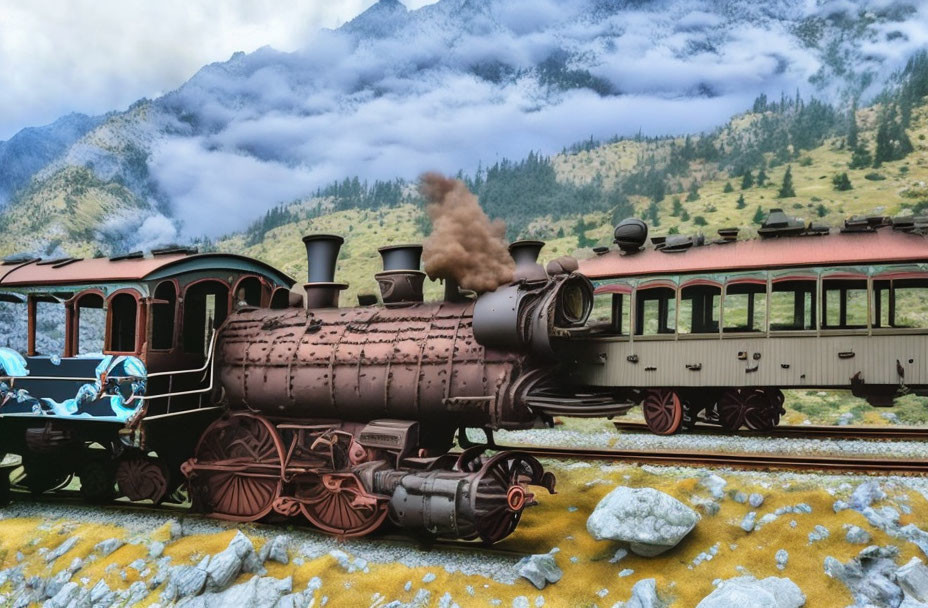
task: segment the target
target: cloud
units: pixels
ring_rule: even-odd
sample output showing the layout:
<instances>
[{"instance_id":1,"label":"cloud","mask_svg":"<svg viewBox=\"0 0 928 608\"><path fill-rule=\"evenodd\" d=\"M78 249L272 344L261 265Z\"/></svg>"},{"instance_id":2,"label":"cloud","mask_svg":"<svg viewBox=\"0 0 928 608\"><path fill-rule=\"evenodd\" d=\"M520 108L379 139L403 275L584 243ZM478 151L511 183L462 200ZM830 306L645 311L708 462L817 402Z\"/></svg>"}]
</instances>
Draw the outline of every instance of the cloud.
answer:
<instances>
[{"instance_id":1,"label":"cloud","mask_svg":"<svg viewBox=\"0 0 928 608\"><path fill-rule=\"evenodd\" d=\"M336 2L309 2L298 0L231 0L220 2L203 0L35 0L27 2L0 0L0 141L26 126L50 123L59 116L74 111L93 114L124 108L141 97L155 97L180 85L206 63L225 60L236 51L250 52L265 45L288 51L298 49L317 36L320 28L335 28L373 4L374 0L340 0ZM436 0L405 0L406 5L413 9Z\"/></svg>"}]
</instances>

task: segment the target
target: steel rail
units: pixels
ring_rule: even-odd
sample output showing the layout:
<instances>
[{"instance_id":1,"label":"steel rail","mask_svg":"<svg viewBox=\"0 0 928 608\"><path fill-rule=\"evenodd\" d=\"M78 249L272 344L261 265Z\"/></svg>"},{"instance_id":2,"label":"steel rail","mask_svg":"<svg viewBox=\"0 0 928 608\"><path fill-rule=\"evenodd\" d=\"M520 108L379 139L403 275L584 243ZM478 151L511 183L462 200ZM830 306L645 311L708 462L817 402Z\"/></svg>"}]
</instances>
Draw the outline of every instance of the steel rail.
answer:
<instances>
[{"instance_id":1,"label":"steel rail","mask_svg":"<svg viewBox=\"0 0 928 608\"><path fill-rule=\"evenodd\" d=\"M736 453L693 451L670 451L603 449L590 450L569 448L508 445L494 445L492 450L519 452L542 458L549 458L610 461L669 466L715 467L724 466L743 469L821 471L831 471L876 474L911 474L928 473L928 460L905 458L875 458L820 455L798 456L770 453Z\"/></svg>"},{"instance_id":2,"label":"steel rail","mask_svg":"<svg viewBox=\"0 0 928 608\"><path fill-rule=\"evenodd\" d=\"M928 427L876 426L848 426L802 425L780 426L766 431L741 430L732 432L715 425L705 424L698 424L692 429L680 430L680 434L705 434L756 437L787 438L819 438L873 440L928 440ZM650 433L646 425L639 422L617 421L613 423L616 429L623 432L631 432Z\"/></svg>"}]
</instances>

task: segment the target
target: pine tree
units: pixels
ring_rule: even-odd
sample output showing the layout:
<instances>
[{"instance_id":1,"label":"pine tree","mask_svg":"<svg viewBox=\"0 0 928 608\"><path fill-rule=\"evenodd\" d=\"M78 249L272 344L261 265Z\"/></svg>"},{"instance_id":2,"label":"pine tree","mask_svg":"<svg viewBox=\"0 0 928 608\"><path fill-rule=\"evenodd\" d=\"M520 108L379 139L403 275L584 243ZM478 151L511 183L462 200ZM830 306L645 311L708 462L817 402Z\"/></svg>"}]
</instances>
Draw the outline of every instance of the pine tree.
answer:
<instances>
[{"instance_id":1,"label":"pine tree","mask_svg":"<svg viewBox=\"0 0 928 608\"><path fill-rule=\"evenodd\" d=\"M850 112L847 139L847 148L853 150L858 146L859 135L858 126L856 120L856 100L852 105Z\"/></svg>"},{"instance_id":2,"label":"pine tree","mask_svg":"<svg viewBox=\"0 0 928 608\"><path fill-rule=\"evenodd\" d=\"M659 212L658 204L656 201L652 201L648 208L647 213L647 218L650 222L652 226L656 227L660 225Z\"/></svg>"},{"instance_id":3,"label":"pine tree","mask_svg":"<svg viewBox=\"0 0 928 608\"><path fill-rule=\"evenodd\" d=\"M763 224L766 218L766 215L763 210L759 205L756 210L752 221L756 224Z\"/></svg>"},{"instance_id":4,"label":"pine tree","mask_svg":"<svg viewBox=\"0 0 928 608\"><path fill-rule=\"evenodd\" d=\"M847 191L852 189L853 187L846 172L841 172L843 173L833 176L833 186L835 190L840 191Z\"/></svg>"},{"instance_id":5,"label":"pine tree","mask_svg":"<svg viewBox=\"0 0 928 608\"><path fill-rule=\"evenodd\" d=\"M826 216L828 211L826 207L822 204L820 203L817 207L816 211L818 216L820 217L824 217Z\"/></svg>"},{"instance_id":6,"label":"pine tree","mask_svg":"<svg viewBox=\"0 0 928 608\"><path fill-rule=\"evenodd\" d=\"M672 205L671 216L675 217L679 217L683 212L683 208L679 197L675 195L672 199Z\"/></svg>"},{"instance_id":7,"label":"pine tree","mask_svg":"<svg viewBox=\"0 0 928 608\"><path fill-rule=\"evenodd\" d=\"M697 201L700 197L696 180L693 180L690 185L689 191L686 200L689 202Z\"/></svg>"},{"instance_id":8,"label":"pine tree","mask_svg":"<svg viewBox=\"0 0 928 608\"><path fill-rule=\"evenodd\" d=\"M734 189L730 182L726 182L724 187L723 190L724 193L729 193L733 192Z\"/></svg>"},{"instance_id":9,"label":"pine tree","mask_svg":"<svg viewBox=\"0 0 928 608\"><path fill-rule=\"evenodd\" d=\"M849 168L854 169L869 167L873 161L872 155L870 153L866 143L862 141L854 148L850 162L848 164Z\"/></svg>"},{"instance_id":10,"label":"pine tree","mask_svg":"<svg viewBox=\"0 0 928 608\"><path fill-rule=\"evenodd\" d=\"M744 174L742 178L741 186L741 190L745 190L751 188L754 184L754 178L751 171L747 170Z\"/></svg>"},{"instance_id":11,"label":"pine tree","mask_svg":"<svg viewBox=\"0 0 928 608\"><path fill-rule=\"evenodd\" d=\"M766 186L767 179L767 175L762 167L757 176L756 182L757 186L762 187Z\"/></svg>"},{"instance_id":12,"label":"pine tree","mask_svg":"<svg viewBox=\"0 0 928 608\"><path fill-rule=\"evenodd\" d=\"M796 196L793 185L791 170L791 165L788 165L780 188L777 195L778 198L787 198Z\"/></svg>"},{"instance_id":13,"label":"pine tree","mask_svg":"<svg viewBox=\"0 0 928 608\"><path fill-rule=\"evenodd\" d=\"M746 207L746 203L743 194L740 194L738 199L737 202L737 209L743 209Z\"/></svg>"}]
</instances>

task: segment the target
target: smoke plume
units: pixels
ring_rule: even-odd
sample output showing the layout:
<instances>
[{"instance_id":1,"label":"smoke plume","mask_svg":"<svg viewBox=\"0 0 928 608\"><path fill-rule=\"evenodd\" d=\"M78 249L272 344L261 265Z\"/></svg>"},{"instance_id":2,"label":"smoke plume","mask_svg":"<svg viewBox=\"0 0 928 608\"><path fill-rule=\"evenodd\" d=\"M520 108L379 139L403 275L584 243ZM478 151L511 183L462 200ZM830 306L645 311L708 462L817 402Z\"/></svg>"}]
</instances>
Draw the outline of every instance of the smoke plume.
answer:
<instances>
[{"instance_id":1,"label":"smoke plume","mask_svg":"<svg viewBox=\"0 0 928 608\"><path fill-rule=\"evenodd\" d=\"M515 265L504 240L505 223L500 220L491 221L480 206L477 197L469 191L461 180L447 178L437 173L427 173L421 177L420 192L427 201L426 210L434 228L424 243L423 258L425 271L431 279L455 279L462 288L481 292L490 291L513 280Z\"/></svg>"}]
</instances>

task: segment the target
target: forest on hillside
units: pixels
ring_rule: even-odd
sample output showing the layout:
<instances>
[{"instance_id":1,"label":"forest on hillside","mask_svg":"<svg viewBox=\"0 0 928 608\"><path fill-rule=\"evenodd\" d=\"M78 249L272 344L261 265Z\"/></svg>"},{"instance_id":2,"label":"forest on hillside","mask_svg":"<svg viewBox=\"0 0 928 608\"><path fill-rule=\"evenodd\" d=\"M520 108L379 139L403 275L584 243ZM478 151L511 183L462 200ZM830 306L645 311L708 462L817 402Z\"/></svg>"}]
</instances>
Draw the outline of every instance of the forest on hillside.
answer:
<instances>
[{"instance_id":1,"label":"forest on hillside","mask_svg":"<svg viewBox=\"0 0 928 608\"><path fill-rule=\"evenodd\" d=\"M552 158L533 152L520 160L504 159L470 173L457 174L479 198L489 216L505 220L509 239L524 236L529 223L541 216L556 218L594 212L607 212L616 220L638 213L657 226L660 221L658 204L672 195L671 215L683 216L687 213L684 202L698 200L700 181L727 175L726 192L739 187L742 191L767 184L767 170L799 161L802 153L820 146L829 138L840 138L840 147L846 152L848 169L879 168L883 163L903 159L914 150L906 130L912 121L913 109L923 104L928 91L928 51L914 55L893 83L867 105L878 109L873 148L859 133L856 99L840 107L814 98L804 99L797 93L772 100L763 95L758 96L749 110L750 120L735 129L729 124L710 133L679 137L633 138L647 152L635 160L634 169L611 181L597 172L589 181L559 180ZM324 212L351 209L377 209L410 202L422 205L414 184L400 180L367 182L353 176L318 189L312 198L327 201L327 207L311 207L290 203L274 207L246 230L246 244L259 243L271 229ZM577 155L629 139L616 137L604 142L588 139L564 148L562 155ZM779 198L794 197L791 171L786 171L783 182L776 185ZM834 189L851 188L846 174L834 176ZM917 213L928 208L928 201L917 201L912 207ZM645 207L633 205L631 196L649 202ZM582 224L576 228L583 247L583 229ZM743 195L737 200L739 209L745 206ZM430 229L425 221L423 234ZM755 214L755 222L764 216Z\"/></svg>"}]
</instances>

